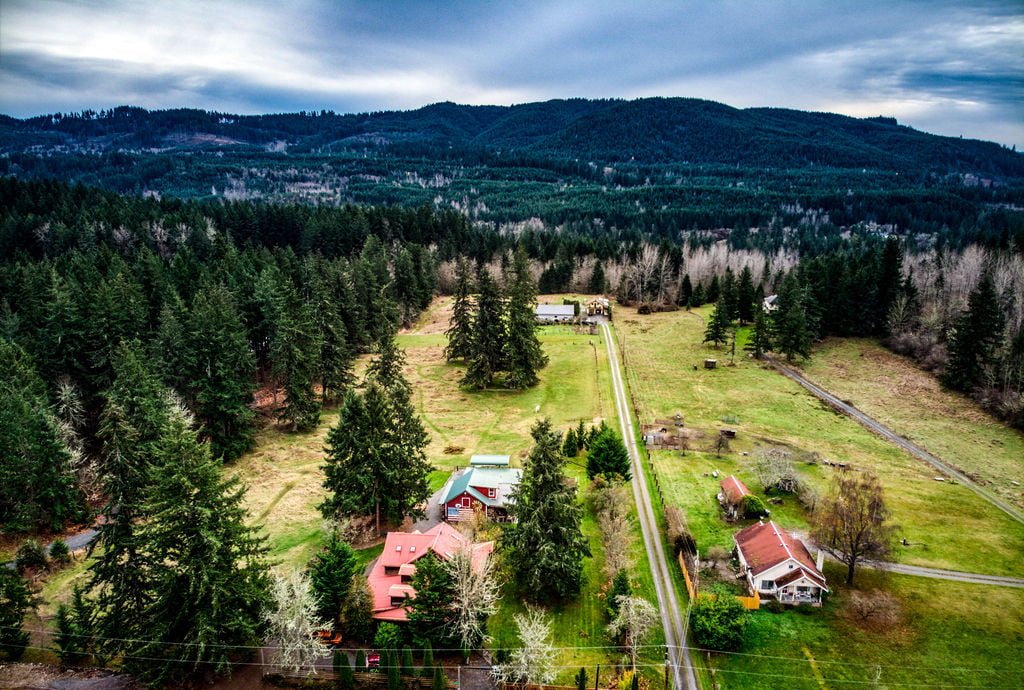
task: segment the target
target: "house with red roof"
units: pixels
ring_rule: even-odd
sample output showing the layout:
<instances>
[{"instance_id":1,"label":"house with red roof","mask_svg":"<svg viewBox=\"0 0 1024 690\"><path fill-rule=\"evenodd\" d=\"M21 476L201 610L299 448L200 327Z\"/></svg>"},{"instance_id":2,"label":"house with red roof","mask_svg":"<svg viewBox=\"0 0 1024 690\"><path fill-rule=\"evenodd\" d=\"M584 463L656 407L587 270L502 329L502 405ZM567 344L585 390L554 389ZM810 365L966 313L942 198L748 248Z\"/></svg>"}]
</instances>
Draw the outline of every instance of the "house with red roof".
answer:
<instances>
[{"instance_id":1,"label":"house with red roof","mask_svg":"<svg viewBox=\"0 0 1024 690\"><path fill-rule=\"evenodd\" d=\"M416 561L430 552L442 560L449 560L460 550L469 549L474 569L480 569L494 550L494 542L473 543L447 523L442 522L425 532L388 532L381 556L374 562L368 577L372 598L372 617L378 621L407 621L407 599L415 598L415 591L411 584L416 571Z\"/></svg>"},{"instance_id":2,"label":"house with red roof","mask_svg":"<svg viewBox=\"0 0 1024 690\"><path fill-rule=\"evenodd\" d=\"M743 502L745 497L752 494L743 483L743 482L733 475L731 475L720 482L721 490L717 496L718 501L722 506L728 519L734 520L742 516L743 510Z\"/></svg>"},{"instance_id":3,"label":"house with red roof","mask_svg":"<svg viewBox=\"0 0 1024 690\"><path fill-rule=\"evenodd\" d=\"M805 603L820 605L822 594L829 592L822 570L822 555L820 551L816 562L803 542L778 527L772 520L751 525L739 531L734 537L738 559L752 593L773 597L781 602L794 604Z\"/></svg>"}]
</instances>

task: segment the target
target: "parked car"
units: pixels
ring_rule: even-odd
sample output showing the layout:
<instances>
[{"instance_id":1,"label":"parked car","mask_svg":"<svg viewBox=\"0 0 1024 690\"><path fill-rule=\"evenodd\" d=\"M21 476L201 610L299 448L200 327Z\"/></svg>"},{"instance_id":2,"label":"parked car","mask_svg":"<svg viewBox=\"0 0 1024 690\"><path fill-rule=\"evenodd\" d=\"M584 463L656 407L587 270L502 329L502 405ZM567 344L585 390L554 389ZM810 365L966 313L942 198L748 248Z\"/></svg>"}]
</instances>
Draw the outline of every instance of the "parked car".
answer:
<instances>
[{"instance_id":1,"label":"parked car","mask_svg":"<svg viewBox=\"0 0 1024 690\"><path fill-rule=\"evenodd\" d=\"M379 653L370 652L366 656L366 665L368 669L379 669L380 663L381 658Z\"/></svg>"}]
</instances>

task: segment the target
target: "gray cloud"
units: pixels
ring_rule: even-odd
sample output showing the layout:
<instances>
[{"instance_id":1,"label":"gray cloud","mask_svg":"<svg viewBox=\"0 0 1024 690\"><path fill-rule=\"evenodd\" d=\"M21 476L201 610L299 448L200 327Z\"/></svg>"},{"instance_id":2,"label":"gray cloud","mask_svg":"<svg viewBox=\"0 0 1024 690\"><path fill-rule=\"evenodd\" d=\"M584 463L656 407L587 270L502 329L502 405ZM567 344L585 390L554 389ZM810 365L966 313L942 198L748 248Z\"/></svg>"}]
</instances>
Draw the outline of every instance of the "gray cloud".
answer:
<instances>
[{"instance_id":1,"label":"gray cloud","mask_svg":"<svg viewBox=\"0 0 1024 690\"><path fill-rule=\"evenodd\" d=\"M712 98L740 107L766 105L836 111L854 115L888 114L921 129L1024 145L1024 2L890 1L811 1L774 4L726 1L713 3L580 1L456 2L241 2L82 3L57 0L8 0L0 5L0 111L18 116L129 103L152 107L190 106L244 113L326 108L343 111L414 107L442 100L473 103L509 103L572 96L596 97L681 96Z\"/></svg>"}]
</instances>

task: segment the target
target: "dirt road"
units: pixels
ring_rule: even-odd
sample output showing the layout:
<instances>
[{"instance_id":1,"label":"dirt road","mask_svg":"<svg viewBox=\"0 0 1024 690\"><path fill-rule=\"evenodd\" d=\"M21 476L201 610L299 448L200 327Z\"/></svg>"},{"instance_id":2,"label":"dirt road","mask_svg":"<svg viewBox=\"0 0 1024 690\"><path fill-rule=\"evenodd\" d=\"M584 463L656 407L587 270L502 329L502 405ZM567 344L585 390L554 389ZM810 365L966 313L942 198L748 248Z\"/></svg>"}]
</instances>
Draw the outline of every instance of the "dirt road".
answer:
<instances>
[{"instance_id":1,"label":"dirt road","mask_svg":"<svg viewBox=\"0 0 1024 690\"><path fill-rule=\"evenodd\" d=\"M633 479L632 485L646 551L651 569L665 636L669 662L672 672L674 687L678 690L699 690L699 685L695 674L689 647L686 638L686 630L664 552L639 452L614 337L608 324L602 320L601 325L607 349L617 410L620 421L620 430L631 459Z\"/></svg>"},{"instance_id":2,"label":"dirt road","mask_svg":"<svg viewBox=\"0 0 1024 690\"><path fill-rule=\"evenodd\" d=\"M838 411L851 417L873 432L891 442L950 477L954 478L969 489L1020 523L1024 524L1024 513L998 496L977 484L961 472L890 429L873 418L855 408L806 378L795 370L770 357L765 358L779 372L802 386L814 395Z\"/></svg>"}]
</instances>

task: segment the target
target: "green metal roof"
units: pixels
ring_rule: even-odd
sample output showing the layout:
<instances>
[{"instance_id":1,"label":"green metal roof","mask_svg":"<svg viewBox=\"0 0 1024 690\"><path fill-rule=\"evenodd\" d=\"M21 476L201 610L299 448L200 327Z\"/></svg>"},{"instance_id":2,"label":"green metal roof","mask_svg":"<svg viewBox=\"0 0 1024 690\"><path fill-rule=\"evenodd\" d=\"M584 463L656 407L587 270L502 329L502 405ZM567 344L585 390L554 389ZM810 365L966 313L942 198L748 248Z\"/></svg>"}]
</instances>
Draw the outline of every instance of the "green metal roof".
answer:
<instances>
[{"instance_id":1,"label":"green metal roof","mask_svg":"<svg viewBox=\"0 0 1024 690\"><path fill-rule=\"evenodd\" d=\"M500 493L496 499L490 499L472 487L494 488L498 489L505 488L509 490L520 483L522 470L515 468L476 468L470 467L452 480L447 493L442 501L446 503L465 492L467 492L475 498L488 506L501 506L505 504L504 496Z\"/></svg>"}]
</instances>

